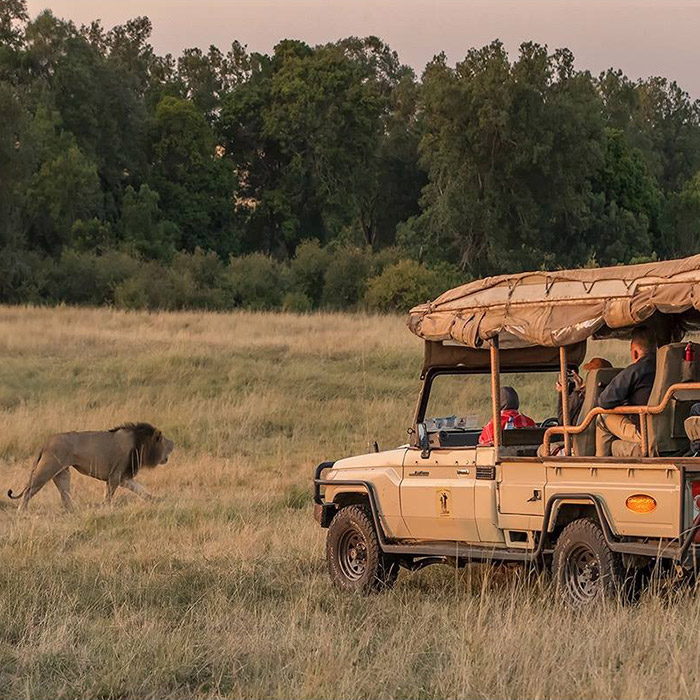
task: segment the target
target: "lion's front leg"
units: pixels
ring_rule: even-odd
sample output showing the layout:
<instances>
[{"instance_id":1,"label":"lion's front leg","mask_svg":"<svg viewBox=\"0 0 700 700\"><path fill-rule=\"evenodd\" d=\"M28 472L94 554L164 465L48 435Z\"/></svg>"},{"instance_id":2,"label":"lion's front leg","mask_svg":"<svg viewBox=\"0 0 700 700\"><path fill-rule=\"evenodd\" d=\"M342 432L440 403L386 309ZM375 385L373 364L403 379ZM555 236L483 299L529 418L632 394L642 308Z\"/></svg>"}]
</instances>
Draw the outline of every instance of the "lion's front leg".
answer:
<instances>
[{"instance_id":1,"label":"lion's front leg","mask_svg":"<svg viewBox=\"0 0 700 700\"><path fill-rule=\"evenodd\" d=\"M154 501L161 500L151 494L145 487L131 479L127 479L122 482L121 486L130 490L146 500Z\"/></svg>"}]
</instances>

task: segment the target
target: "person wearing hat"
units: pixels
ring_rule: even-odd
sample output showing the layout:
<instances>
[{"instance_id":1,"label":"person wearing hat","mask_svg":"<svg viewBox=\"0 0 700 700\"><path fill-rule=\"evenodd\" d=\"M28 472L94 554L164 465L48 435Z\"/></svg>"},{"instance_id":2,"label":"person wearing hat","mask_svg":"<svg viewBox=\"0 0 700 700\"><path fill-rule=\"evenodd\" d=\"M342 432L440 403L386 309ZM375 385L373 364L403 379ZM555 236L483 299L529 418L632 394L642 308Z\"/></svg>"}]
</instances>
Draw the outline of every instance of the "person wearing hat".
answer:
<instances>
[{"instance_id":1,"label":"person wearing hat","mask_svg":"<svg viewBox=\"0 0 700 700\"><path fill-rule=\"evenodd\" d=\"M585 397L585 382L576 370L568 370L568 384L567 388L569 396L569 424L576 426ZM585 372L605 368L612 368L612 363L605 359L600 357L595 357L581 367ZM556 383L556 390L559 396L558 403L558 419L559 425L563 425L563 412L561 396L561 384L559 379Z\"/></svg>"},{"instance_id":2,"label":"person wearing hat","mask_svg":"<svg viewBox=\"0 0 700 700\"><path fill-rule=\"evenodd\" d=\"M509 386L505 386L500 388L501 430L516 428L523 428L536 427L535 421L529 417L519 412L519 397L515 389ZM479 445L492 445L494 436L493 433L493 422L491 419L483 428L479 438Z\"/></svg>"}]
</instances>

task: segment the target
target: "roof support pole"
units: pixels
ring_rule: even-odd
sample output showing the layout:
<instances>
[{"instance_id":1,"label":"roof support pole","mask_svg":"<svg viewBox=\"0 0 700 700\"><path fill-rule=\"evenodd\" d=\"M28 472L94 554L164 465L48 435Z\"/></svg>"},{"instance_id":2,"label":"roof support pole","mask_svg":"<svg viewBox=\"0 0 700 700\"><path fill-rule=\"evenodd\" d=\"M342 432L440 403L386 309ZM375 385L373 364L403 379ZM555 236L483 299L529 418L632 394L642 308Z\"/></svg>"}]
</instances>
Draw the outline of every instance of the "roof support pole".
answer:
<instances>
[{"instance_id":1,"label":"roof support pole","mask_svg":"<svg viewBox=\"0 0 700 700\"><path fill-rule=\"evenodd\" d=\"M490 350L491 376L492 412L493 436L494 458L497 464L500 458L501 430L500 388L500 362L498 340L497 336L491 341Z\"/></svg>"},{"instance_id":2,"label":"roof support pole","mask_svg":"<svg viewBox=\"0 0 700 700\"><path fill-rule=\"evenodd\" d=\"M567 428L570 424L570 413L568 387L567 366L567 350L566 346L560 346L559 350L560 362L560 379L559 381L561 389L560 393L562 410L563 426ZM566 455L571 455L571 437L569 433L565 431L564 436L564 447Z\"/></svg>"},{"instance_id":3,"label":"roof support pole","mask_svg":"<svg viewBox=\"0 0 700 700\"><path fill-rule=\"evenodd\" d=\"M642 457L649 457L648 425L647 420L651 419L645 411L639 415L640 428L641 446Z\"/></svg>"}]
</instances>

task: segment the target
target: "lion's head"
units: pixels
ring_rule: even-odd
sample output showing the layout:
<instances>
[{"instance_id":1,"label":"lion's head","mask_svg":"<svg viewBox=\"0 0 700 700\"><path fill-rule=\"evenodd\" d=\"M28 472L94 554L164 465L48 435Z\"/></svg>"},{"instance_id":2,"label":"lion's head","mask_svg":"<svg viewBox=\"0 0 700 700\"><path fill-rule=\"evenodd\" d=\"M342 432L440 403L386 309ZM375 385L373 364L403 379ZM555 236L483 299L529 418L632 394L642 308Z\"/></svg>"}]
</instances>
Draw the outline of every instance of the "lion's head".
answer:
<instances>
[{"instance_id":1,"label":"lion's head","mask_svg":"<svg viewBox=\"0 0 700 700\"><path fill-rule=\"evenodd\" d=\"M138 455L137 460L138 467L153 467L167 463L174 446L174 442L163 435L161 431L147 423L126 423L109 430L115 432L121 430L131 432L134 440L134 452Z\"/></svg>"}]
</instances>

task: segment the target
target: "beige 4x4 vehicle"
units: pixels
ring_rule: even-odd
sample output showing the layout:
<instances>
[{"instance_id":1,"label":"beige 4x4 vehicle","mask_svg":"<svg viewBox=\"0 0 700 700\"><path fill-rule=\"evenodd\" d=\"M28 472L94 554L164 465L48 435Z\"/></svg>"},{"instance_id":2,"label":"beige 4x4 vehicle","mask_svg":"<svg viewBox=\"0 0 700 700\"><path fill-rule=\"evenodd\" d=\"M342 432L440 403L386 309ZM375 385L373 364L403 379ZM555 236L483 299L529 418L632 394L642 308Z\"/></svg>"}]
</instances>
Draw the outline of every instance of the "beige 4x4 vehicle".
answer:
<instances>
[{"instance_id":1,"label":"beige 4x4 vehicle","mask_svg":"<svg viewBox=\"0 0 700 700\"><path fill-rule=\"evenodd\" d=\"M700 255L682 260L603 269L527 273L483 279L460 287L410 311L409 328L426 342L422 384L409 445L318 465L314 476L315 517L327 529L327 561L332 579L341 589L368 591L393 584L401 566L413 570L438 562L460 565L475 561L501 561L551 565L558 593L571 603L579 605L626 590L625 583L657 563L681 574L694 570L700 526L700 459L694 452L700 419L689 415L692 406L700 400L700 347L683 339L688 331L700 327ZM626 337L641 324L653 329L659 344L656 376L648 405L604 410L596 406L600 392L623 367L591 370L586 377L585 399L576 425L570 425L567 392L562 393L561 422L552 417L533 428L500 429L499 391L502 380L530 397L520 405L525 414L546 386L556 403L555 379L566 387L570 372L583 362L589 340ZM641 445L613 443L613 457L595 457L596 415L603 413L636 414L640 421ZM492 416L495 427L492 446L478 445L481 421ZM533 382L531 373L554 373L545 381ZM488 405L488 416L478 415Z\"/></svg>"}]
</instances>

